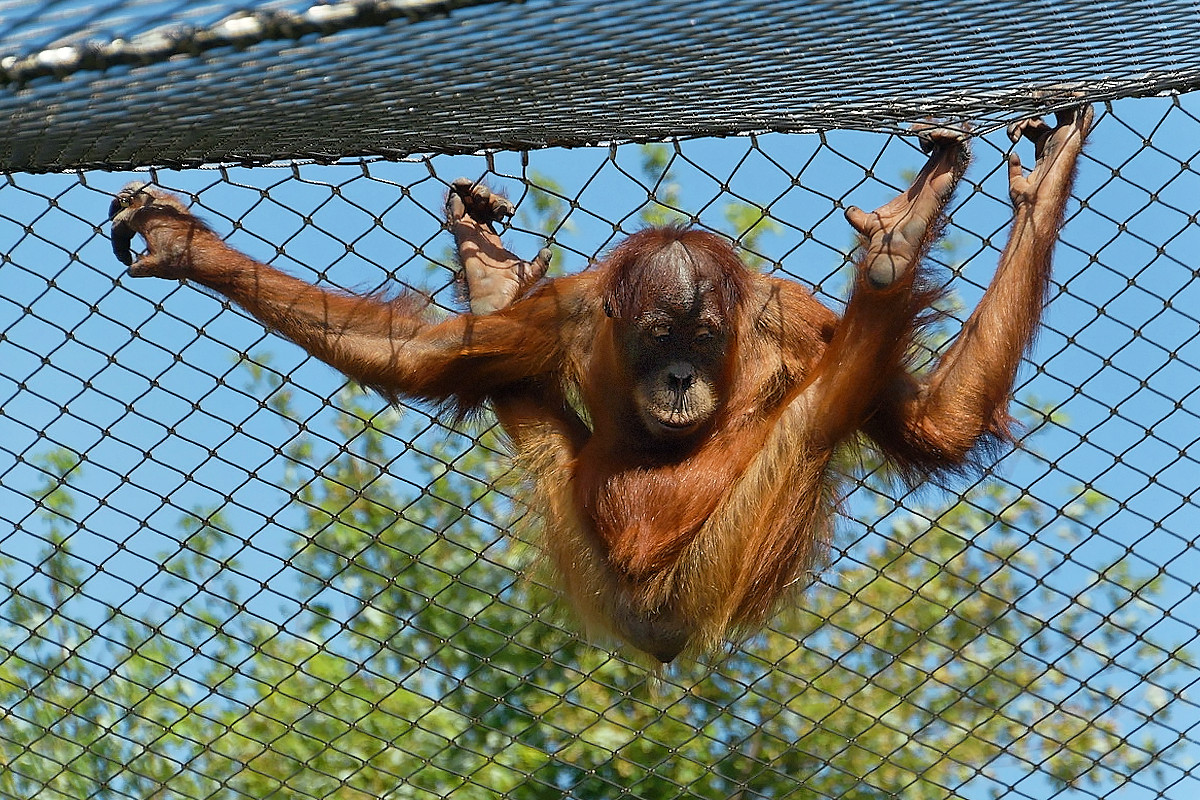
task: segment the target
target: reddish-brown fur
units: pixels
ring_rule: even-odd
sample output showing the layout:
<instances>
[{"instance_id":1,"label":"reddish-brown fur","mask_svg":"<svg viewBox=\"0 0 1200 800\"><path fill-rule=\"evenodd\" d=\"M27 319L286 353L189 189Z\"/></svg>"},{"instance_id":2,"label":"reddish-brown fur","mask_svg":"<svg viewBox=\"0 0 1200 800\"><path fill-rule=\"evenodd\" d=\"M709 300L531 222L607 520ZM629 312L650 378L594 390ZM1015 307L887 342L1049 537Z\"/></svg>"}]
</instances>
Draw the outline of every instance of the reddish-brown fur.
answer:
<instances>
[{"instance_id":1,"label":"reddish-brown fur","mask_svg":"<svg viewBox=\"0 0 1200 800\"><path fill-rule=\"evenodd\" d=\"M748 271L723 238L693 230L665 228L634 234L591 270L539 283L548 256L525 263L503 249L490 225L512 208L478 187L456 181L448 203L448 226L457 238L474 313L428 323L409 299L388 302L318 289L235 252L170 195L140 185L128 187L114 204L114 247L127 264L133 234L144 235L149 252L130 265L130 274L185 278L227 295L275 330L352 377L389 395L420 398L466 410L491 402L535 488L532 502L543 518L545 550L567 596L589 629L614 635L665 662L686 648L703 649L762 624L787 595L804 586L828 539L837 486L830 465L837 449L862 431L908 477L959 468L980 444L1007 435L1007 400L1019 361L1036 330L1050 273L1050 257L1091 113L1086 107L1061 114L1057 128L1027 120L1012 131L1034 140L1039 165L1028 177L1010 160L1014 228L991 286L952 347L927 377L910 376L905 363L919 318L932 296L921 287L918 265L936 235L941 213L967 161L962 136L936 128L926 134L932 155L908 191L871 214L850 208L846 216L864 238L856 283L840 319L797 284Z\"/></svg>"}]
</instances>

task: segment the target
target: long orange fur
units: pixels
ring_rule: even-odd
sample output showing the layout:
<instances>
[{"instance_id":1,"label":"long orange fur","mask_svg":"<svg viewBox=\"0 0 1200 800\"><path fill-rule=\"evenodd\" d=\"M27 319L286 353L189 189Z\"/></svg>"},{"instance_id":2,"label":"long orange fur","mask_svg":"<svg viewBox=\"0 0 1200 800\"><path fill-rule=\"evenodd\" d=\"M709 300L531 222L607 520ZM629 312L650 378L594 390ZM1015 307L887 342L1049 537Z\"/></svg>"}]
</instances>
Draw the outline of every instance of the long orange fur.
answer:
<instances>
[{"instance_id":1,"label":"long orange fur","mask_svg":"<svg viewBox=\"0 0 1200 800\"><path fill-rule=\"evenodd\" d=\"M1038 165L1030 176L1012 161L1013 231L991 286L955 343L928 376L910 375L906 363L921 314L932 296L922 285L920 263L939 230L940 216L967 161L962 137L934 134L931 158L907 192L871 214L852 208L846 216L864 238L852 295L840 319L796 283L749 271L725 241L709 233L671 228L636 233L598 264L580 273L539 283L493 313L427 321L413 301L349 295L313 287L231 249L172 196L144 186L129 186L114 205L114 246L129 264L128 242L135 232L145 237L149 251L130 266L131 274L188 279L231 298L274 330L350 376L393 397L414 397L466 410L491 402L535 488L531 503L542 514L544 549L565 595L590 631L614 636L665 662L685 650L703 650L758 627L794 592L804 587L826 551L838 488L832 464L838 450L862 431L909 478L960 468L982 446L1007 435L1007 403L1018 364L1038 326L1055 242L1080 150L1090 122L1090 108L1063 114L1056 128L1030 121L1017 129L1037 147ZM718 406L697 432L676 443L650 442L634 422L629 353L618 328L628 309L654 301L646 287L671 283L649 266L663 249L676 246L717 280L709 289L730 333L717 382ZM453 229L462 249L505 256L496 238L458 218Z\"/></svg>"}]
</instances>

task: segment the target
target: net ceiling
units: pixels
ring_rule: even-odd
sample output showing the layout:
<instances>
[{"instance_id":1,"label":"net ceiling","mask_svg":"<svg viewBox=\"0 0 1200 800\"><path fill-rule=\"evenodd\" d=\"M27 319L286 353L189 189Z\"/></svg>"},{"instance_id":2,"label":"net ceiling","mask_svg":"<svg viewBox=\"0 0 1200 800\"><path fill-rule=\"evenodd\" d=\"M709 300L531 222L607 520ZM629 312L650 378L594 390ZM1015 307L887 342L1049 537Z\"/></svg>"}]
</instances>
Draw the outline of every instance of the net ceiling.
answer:
<instances>
[{"instance_id":1,"label":"net ceiling","mask_svg":"<svg viewBox=\"0 0 1200 800\"><path fill-rule=\"evenodd\" d=\"M53 171L85 167L188 166L206 163L529 148L769 131L809 131L833 128L891 129L924 116L971 119L985 129L1021 114L1062 104L1078 92L1094 100L1194 89L1200 84L1200 3L1189 0L1138 2L1015 0L801 2L748 0L460 1L225 3L148 0L36 2L0 1L0 166L11 171Z\"/></svg>"}]
</instances>

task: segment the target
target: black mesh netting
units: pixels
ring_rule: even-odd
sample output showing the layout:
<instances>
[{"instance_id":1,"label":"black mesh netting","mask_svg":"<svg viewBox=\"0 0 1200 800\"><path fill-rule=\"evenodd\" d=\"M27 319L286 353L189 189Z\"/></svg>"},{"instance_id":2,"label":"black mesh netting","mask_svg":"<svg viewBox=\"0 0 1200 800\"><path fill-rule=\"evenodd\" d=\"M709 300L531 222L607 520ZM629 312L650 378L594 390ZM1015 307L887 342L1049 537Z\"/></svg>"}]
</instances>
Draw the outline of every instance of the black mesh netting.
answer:
<instances>
[{"instance_id":1,"label":"black mesh netting","mask_svg":"<svg viewBox=\"0 0 1200 800\"><path fill-rule=\"evenodd\" d=\"M1200 261L1200 103L1195 92L1200 19L1195 3L427 3L263 4L239 16L225 3L0 2L4 177L0 202L0 798L217 800L251 798L970 798L1184 800L1199 796L1200 484ZM900 190L924 157L900 125L931 114L970 117L981 134L934 262L952 291L929 347L943 348L990 279L1010 216L1001 122L1081 97L1098 109L1057 253L1046 324L1017 381L1020 444L987 464L983 475L908 492L862 470L846 501L831 562L798 607L728 653L651 676L618 653L582 642L529 565L523 509L489 417L457 424L415 404L390 409L216 298L176 282L125 277L102 225L114 192L131 179L151 180L183 194L234 245L301 277L364 292L415 284L448 309L458 308L441 206L450 180L483 176L518 204L505 241L524 254L551 241L559 267L573 270L644 224L686 219L734 238L751 264L801 281L836 309L844 296L853 239L841 213L849 203L871 208Z\"/></svg>"},{"instance_id":2,"label":"black mesh netting","mask_svg":"<svg viewBox=\"0 0 1200 800\"><path fill-rule=\"evenodd\" d=\"M309 2L261 3L250 12L230 3L110 2L4 3L0 80L7 79L0 116L8 120L0 137L0 159L12 169L39 170L317 157L573 145L652 138L840 128L888 128L929 114L970 119L984 127L1082 91L1099 100L1190 88L1200 80L1200 9L1192 0L1129 3L1070 0L1027 2L752 2L740 0L681 2L502 2L410 0L313 5Z\"/></svg>"}]
</instances>

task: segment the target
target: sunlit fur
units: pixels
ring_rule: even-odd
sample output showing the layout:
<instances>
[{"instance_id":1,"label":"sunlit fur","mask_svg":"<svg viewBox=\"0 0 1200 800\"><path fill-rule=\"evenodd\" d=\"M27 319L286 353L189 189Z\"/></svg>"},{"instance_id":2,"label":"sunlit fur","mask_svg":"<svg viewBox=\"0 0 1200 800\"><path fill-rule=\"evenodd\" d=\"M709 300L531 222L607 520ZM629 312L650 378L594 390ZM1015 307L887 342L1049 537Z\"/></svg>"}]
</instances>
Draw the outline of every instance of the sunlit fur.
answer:
<instances>
[{"instance_id":1,"label":"sunlit fur","mask_svg":"<svg viewBox=\"0 0 1200 800\"><path fill-rule=\"evenodd\" d=\"M270 327L350 376L391 396L424 399L462 413L489 403L494 408L533 487L530 504L540 513L544 551L563 592L590 633L623 641L663 663L683 653L709 650L756 629L806 584L827 550L839 491L838 452L864 435L910 481L964 467L981 448L1008 435L1007 402L1021 357L1038 328L1054 244L1092 111L1086 108L1062 113L1057 127L1027 122L1014 130L1035 142L1038 166L1027 176L1016 159L1008 166L1014 209L1012 231L992 283L960 335L927 375L910 375L907 362L932 293L920 264L941 227L941 215L968 161L964 137L939 128L927 135L931 156L906 192L872 213L850 208L846 216L862 238L851 296L840 318L797 283L748 271L724 238L678 227L636 233L590 269L530 287L520 278L531 267L503 249L490 226L494 197L461 180L452 186L451 229L477 280L475 303L495 312L430 321L409 297L391 301L318 289L235 252L172 197L145 185L130 186L113 202L114 248L134 276L185 277L233 299ZM713 390L693 428L669 435L647 424L634 387L664 357L697 365ZM723 334L716 352L692 343L645 344L635 328L647 313L663 314L667 324L712 326ZM144 236L149 251L135 261L128 248L135 232Z\"/></svg>"}]
</instances>

